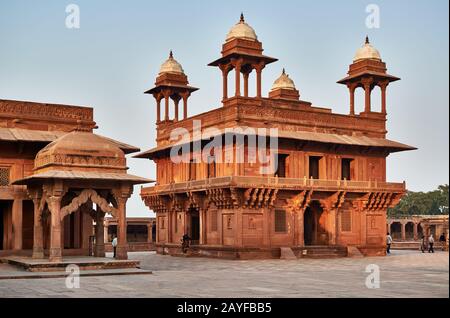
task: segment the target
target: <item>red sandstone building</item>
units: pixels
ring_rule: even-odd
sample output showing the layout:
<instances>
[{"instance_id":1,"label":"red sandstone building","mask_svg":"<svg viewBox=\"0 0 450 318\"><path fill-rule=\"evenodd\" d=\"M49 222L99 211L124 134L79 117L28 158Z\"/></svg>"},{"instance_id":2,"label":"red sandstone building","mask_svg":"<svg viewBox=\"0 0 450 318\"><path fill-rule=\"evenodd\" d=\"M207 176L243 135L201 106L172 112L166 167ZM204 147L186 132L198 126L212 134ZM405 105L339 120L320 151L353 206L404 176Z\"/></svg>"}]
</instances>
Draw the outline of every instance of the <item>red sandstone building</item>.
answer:
<instances>
[{"instance_id":1,"label":"red sandstone building","mask_svg":"<svg viewBox=\"0 0 450 318\"><path fill-rule=\"evenodd\" d=\"M230 31L222 48L222 56L208 65L221 69L223 79L223 107L188 118L188 97L198 89L190 86L183 70L172 54L160 69L155 87L148 91L156 99L157 127L156 147L135 157L153 159L157 168L157 185L141 189L141 196L145 203L157 216L156 246L159 253L180 254L180 240L186 232L193 240L191 254L233 258L280 257L281 248L290 248L297 256L310 255L322 250L333 252L359 251L366 255L385 255L386 210L397 204L406 191L405 182L393 183L386 181L386 159L390 153L416 149L386 138L386 93L388 85L400 79L389 74L379 53L367 40L357 52L345 78L337 82L346 86L350 92L349 115L335 114L331 109L318 107L300 99L300 94L293 82L284 71L274 84L267 98L262 93L262 73L265 67L278 60L263 54L262 44L243 17ZM244 149L245 162L216 160L218 156L227 157L227 148L208 150L208 160L196 160L212 138L226 139L226 130L237 127L278 129L278 146L275 152L276 170L261 175L261 162L250 162L248 154L256 152L246 135L241 144L234 138L231 151ZM181 143L170 138L175 129L184 129L190 133L190 140L183 141L192 150L184 162L176 163L171 160L171 149ZM371 92L377 85L381 90L381 112L374 111L371 106ZM364 111L356 113L355 90L360 88L365 92ZM201 121L201 131L216 127L214 137L195 136L195 121ZM249 79L252 72L256 75L256 96L249 96ZM180 100L183 105L183 116L179 116ZM234 83L228 81L229 75L234 73ZM195 149L195 143L202 145Z\"/></svg>"},{"instance_id":2,"label":"red sandstone building","mask_svg":"<svg viewBox=\"0 0 450 318\"><path fill-rule=\"evenodd\" d=\"M47 257L53 262L60 262L65 255L90 255L105 256L104 233L104 220L105 214L113 215L117 221L118 258L127 259L126 203L132 192L134 184L145 183L150 180L127 174L126 155L140 150L135 147L92 133L96 125L93 119L93 108L4 100L0 100L0 256L11 255L20 255L31 256L36 259Z\"/></svg>"}]
</instances>

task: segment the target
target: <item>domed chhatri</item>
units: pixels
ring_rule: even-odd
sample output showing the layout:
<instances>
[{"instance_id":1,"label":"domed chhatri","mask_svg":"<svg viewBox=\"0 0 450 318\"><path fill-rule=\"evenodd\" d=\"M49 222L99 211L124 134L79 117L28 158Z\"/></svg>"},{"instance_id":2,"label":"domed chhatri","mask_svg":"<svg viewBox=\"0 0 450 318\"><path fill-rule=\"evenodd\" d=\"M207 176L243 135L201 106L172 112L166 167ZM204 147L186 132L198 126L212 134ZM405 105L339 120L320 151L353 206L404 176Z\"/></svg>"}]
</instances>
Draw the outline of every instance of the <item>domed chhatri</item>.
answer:
<instances>
[{"instance_id":1,"label":"domed chhatri","mask_svg":"<svg viewBox=\"0 0 450 318\"><path fill-rule=\"evenodd\" d=\"M226 38L226 42L228 42L236 38L244 39L252 41L257 41L257 36L254 29L249 25L245 22L244 16L242 12L241 14L240 21L234 26L231 29L228 34Z\"/></svg>"},{"instance_id":2,"label":"domed chhatri","mask_svg":"<svg viewBox=\"0 0 450 318\"><path fill-rule=\"evenodd\" d=\"M370 44L368 36L366 36L366 40L364 45L360 48L357 51L353 60L353 62L356 62L362 60L370 59L374 60L381 61L381 57L379 51Z\"/></svg>"},{"instance_id":3,"label":"domed chhatri","mask_svg":"<svg viewBox=\"0 0 450 318\"><path fill-rule=\"evenodd\" d=\"M35 159L35 174L51 170L67 170L74 171L74 170L102 172L126 173L127 168L125 154L115 143L108 139L90 132L78 131L74 131L66 134L49 144L40 151L38 153Z\"/></svg>"},{"instance_id":4,"label":"domed chhatri","mask_svg":"<svg viewBox=\"0 0 450 318\"><path fill-rule=\"evenodd\" d=\"M159 75L167 73L178 74L184 74L184 71L180 63L179 63L174 59L172 50L170 53L169 57L161 66L159 73Z\"/></svg>"},{"instance_id":5,"label":"domed chhatri","mask_svg":"<svg viewBox=\"0 0 450 318\"><path fill-rule=\"evenodd\" d=\"M269 99L277 99L292 100L299 101L300 96L299 92L296 88L294 82L285 71L283 67L282 73L279 77L274 83L269 93Z\"/></svg>"},{"instance_id":6,"label":"domed chhatri","mask_svg":"<svg viewBox=\"0 0 450 318\"><path fill-rule=\"evenodd\" d=\"M274 83L271 89L271 91L273 91L277 89L281 89L294 90L296 89L294 82L289 76L290 75L286 74L284 67L282 73L280 76Z\"/></svg>"}]
</instances>

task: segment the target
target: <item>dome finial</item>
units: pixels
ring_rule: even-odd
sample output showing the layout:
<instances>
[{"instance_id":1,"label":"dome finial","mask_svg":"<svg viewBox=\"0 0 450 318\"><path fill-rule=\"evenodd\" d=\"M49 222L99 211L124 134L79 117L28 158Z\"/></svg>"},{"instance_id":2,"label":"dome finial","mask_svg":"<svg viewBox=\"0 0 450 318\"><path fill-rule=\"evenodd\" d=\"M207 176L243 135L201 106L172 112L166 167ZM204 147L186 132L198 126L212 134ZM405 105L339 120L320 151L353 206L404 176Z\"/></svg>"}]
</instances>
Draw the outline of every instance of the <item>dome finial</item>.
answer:
<instances>
[{"instance_id":1,"label":"dome finial","mask_svg":"<svg viewBox=\"0 0 450 318\"><path fill-rule=\"evenodd\" d=\"M173 53L171 49L170 51L169 58L172 59L173 59Z\"/></svg>"},{"instance_id":2,"label":"dome finial","mask_svg":"<svg viewBox=\"0 0 450 318\"><path fill-rule=\"evenodd\" d=\"M367 34L366 36L365 40L365 44L370 44L369 38Z\"/></svg>"},{"instance_id":3,"label":"dome finial","mask_svg":"<svg viewBox=\"0 0 450 318\"><path fill-rule=\"evenodd\" d=\"M244 23L245 21L243 12L241 12L240 19L240 23Z\"/></svg>"},{"instance_id":4,"label":"dome finial","mask_svg":"<svg viewBox=\"0 0 450 318\"><path fill-rule=\"evenodd\" d=\"M287 74L285 72L285 68L282 69L282 74Z\"/></svg>"}]
</instances>

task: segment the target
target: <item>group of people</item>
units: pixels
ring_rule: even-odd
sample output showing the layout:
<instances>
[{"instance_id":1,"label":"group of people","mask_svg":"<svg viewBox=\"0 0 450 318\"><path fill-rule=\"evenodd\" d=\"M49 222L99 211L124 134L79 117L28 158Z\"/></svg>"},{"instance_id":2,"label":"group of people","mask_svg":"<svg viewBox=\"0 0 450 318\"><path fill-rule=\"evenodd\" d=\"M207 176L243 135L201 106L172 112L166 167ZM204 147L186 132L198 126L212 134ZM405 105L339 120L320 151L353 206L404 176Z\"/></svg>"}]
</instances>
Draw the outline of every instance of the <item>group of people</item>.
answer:
<instances>
[{"instance_id":1,"label":"group of people","mask_svg":"<svg viewBox=\"0 0 450 318\"><path fill-rule=\"evenodd\" d=\"M420 247L420 249L424 254L426 250L430 253L434 253L434 244L435 242L433 234L430 234L430 235L427 239L425 235L422 235ZM386 250L387 254L390 254L391 245L393 241L392 237L391 237L390 233L387 233L386 240L387 248ZM442 233L439 239L439 241L442 245L442 249L444 249L446 242L446 238L444 233Z\"/></svg>"}]
</instances>

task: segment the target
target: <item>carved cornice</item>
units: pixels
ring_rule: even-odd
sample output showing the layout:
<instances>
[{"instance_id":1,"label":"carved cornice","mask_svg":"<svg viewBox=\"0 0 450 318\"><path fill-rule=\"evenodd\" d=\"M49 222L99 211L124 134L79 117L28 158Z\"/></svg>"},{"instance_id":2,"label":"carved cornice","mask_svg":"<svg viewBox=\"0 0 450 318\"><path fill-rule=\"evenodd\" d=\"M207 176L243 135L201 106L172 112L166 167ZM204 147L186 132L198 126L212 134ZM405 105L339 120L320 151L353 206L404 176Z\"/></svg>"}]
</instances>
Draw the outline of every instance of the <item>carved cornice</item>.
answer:
<instances>
[{"instance_id":1,"label":"carved cornice","mask_svg":"<svg viewBox=\"0 0 450 318\"><path fill-rule=\"evenodd\" d=\"M84 121L93 122L93 109L91 108L74 106L60 105L44 104L28 102L18 101L0 100L0 115L8 115L15 116L19 118L27 117L40 118L43 120L59 120L63 119L73 121Z\"/></svg>"}]
</instances>

